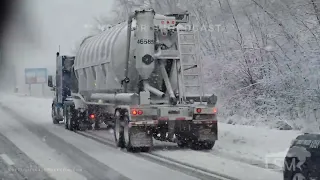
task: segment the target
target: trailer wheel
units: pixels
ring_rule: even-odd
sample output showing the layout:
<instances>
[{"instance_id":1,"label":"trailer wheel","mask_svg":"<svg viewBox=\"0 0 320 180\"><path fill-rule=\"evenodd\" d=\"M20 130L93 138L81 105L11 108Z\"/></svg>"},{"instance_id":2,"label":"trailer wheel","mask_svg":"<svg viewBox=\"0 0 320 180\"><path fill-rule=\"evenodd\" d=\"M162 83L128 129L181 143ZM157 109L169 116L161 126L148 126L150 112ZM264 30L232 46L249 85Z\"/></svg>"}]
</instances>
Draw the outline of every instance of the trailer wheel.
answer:
<instances>
[{"instance_id":1,"label":"trailer wheel","mask_svg":"<svg viewBox=\"0 0 320 180\"><path fill-rule=\"evenodd\" d=\"M56 115L54 107L52 105L52 109L51 113L53 124L59 124L59 119L56 118Z\"/></svg>"},{"instance_id":2,"label":"trailer wheel","mask_svg":"<svg viewBox=\"0 0 320 180\"><path fill-rule=\"evenodd\" d=\"M150 152L151 148L152 147L141 147L141 152Z\"/></svg>"},{"instance_id":3,"label":"trailer wheel","mask_svg":"<svg viewBox=\"0 0 320 180\"><path fill-rule=\"evenodd\" d=\"M125 148L124 138L123 133L123 126L121 124L121 115L119 110L118 109L115 113L114 117L115 119L114 131L114 135L116 146L121 148Z\"/></svg>"},{"instance_id":4,"label":"trailer wheel","mask_svg":"<svg viewBox=\"0 0 320 180\"><path fill-rule=\"evenodd\" d=\"M178 147L183 148L184 148L188 147L189 143L188 142L188 138L185 137L180 135L177 135L177 143Z\"/></svg>"},{"instance_id":5,"label":"trailer wheel","mask_svg":"<svg viewBox=\"0 0 320 180\"><path fill-rule=\"evenodd\" d=\"M75 114L74 106L67 106L66 109L66 125L68 130L73 131L76 129L75 118L74 112Z\"/></svg>"},{"instance_id":6,"label":"trailer wheel","mask_svg":"<svg viewBox=\"0 0 320 180\"><path fill-rule=\"evenodd\" d=\"M212 142L202 142L202 149L205 150L210 150L214 147L215 143L215 141L210 141Z\"/></svg>"},{"instance_id":7,"label":"trailer wheel","mask_svg":"<svg viewBox=\"0 0 320 180\"><path fill-rule=\"evenodd\" d=\"M211 150L213 147L215 143L215 141L200 141L194 140L191 144L191 149L198 150Z\"/></svg>"},{"instance_id":8,"label":"trailer wheel","mask_svg":"<svg viewBox=\"0 0 320 180\"><path fill-rule=\"evenodd\" d=\"M64 107L63 120L65 125L65 129L68 129L67 118L67 112L68 114L67 108L65 105Z\"/></svg>"},{"instance_id":9,"label":"trailer wheel","mask_svg":"<svg viewBox=\"0 0 320 180\"><path fill-rule=\"evenodd\" d=\"M70 116L71 115L70 110L70 106L67 106L66 109L66 129L70 130L71 132L73 130L72 125L72 121L71 123L72 120Z\"/></svg>"},{"instance_id":10,"label":"trailer wheel","mask_svg":"<svg viewBox=\"0 0 320 180\"><path fill-rule=\"evenodd\" d=\"M134 149L131 144L130 133L129 121L129 117L126 115L123 116L124 125L124 129L123 130L124 134L123 138L124 136L124 143L126 148L128 152L133 152L134 150Z\"/></svg>"}]
</instances>

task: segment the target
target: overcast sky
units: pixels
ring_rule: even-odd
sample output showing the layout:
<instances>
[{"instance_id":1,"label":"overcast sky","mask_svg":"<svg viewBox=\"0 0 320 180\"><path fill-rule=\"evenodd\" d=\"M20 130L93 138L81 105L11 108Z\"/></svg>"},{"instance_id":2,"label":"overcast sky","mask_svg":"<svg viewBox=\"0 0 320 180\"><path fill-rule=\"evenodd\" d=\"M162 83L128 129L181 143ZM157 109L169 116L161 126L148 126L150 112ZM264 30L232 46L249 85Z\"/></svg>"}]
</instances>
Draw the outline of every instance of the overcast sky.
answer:
<instances>
[{"instance_id":1,"label":"overcast sky","mask_svg":"<svg viewBox=\"0 0 320 180\"><path fill-rule=\"evenodd\" d=\"M112 0L31 0L35 3L34 7L38 15L37 17L40 27L42 27L42 42L47 42L49 43L45 46L51 49L57 48L60 43L62 52L66 53L70 53L70 48L74 45L75 41L77 41L87 34L88 34L88 30L84 28L85 24L89 24L94 22L93 18L103 15L107 15L109 11L112 4Z\"/></svg>"},{"instance_id":2,"label":"overcast sky","mask_svg":"<svg viewBox=\"0 0 320 180\"><path fill-rule=\"evenodd\" d=\"M55 54L58 50L59 44L61 47L61 54L70 54L77 41L81 41L83 37L89 34L90 30L85 28L85 24L94 24L95 22L94 17L107 16L110 12L113 0L21 0L25 2L23 8L25 12L22 17L18 17L6 40L7 48L7 61L13 62L16 69L17 78L19 86L24 86L24 68L39 68L43 67L48 68L49 72L54 72L55 60ZM26 21L28 26L29 27L22 26ZM22 36L20 32L24 32Z\"/></svg>"}]
</instances>

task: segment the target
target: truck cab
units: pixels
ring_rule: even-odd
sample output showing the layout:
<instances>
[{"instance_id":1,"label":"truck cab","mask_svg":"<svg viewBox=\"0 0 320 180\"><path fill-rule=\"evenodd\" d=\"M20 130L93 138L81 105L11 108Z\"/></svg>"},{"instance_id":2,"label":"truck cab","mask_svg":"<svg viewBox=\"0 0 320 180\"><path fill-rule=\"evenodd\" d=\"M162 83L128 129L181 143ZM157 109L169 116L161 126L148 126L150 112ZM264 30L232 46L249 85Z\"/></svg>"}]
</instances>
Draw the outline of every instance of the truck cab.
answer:
<instances>
[{"instance_id":1,"label":"truck cab","mask_svg":"<svg viewBox=\"0 0 320 180\"><path fill-rule=\"evenodd\" d=\"M72 96L71 95L71 90L74 88L78 88L76 87L78 86L73 83L76 82L76 78L73 78L72 73L73 75L73 66L75 57L73 56L64 56L66 55L61 56L57 51L56 58L56 71L55 76L50 75L49 77L48 75L48 85L54 93L54 96L52 104L52 119L54 124L58 124L61 121L63 121L63 109L64 103L68 97Z\"/></svg>"}]
</instances>

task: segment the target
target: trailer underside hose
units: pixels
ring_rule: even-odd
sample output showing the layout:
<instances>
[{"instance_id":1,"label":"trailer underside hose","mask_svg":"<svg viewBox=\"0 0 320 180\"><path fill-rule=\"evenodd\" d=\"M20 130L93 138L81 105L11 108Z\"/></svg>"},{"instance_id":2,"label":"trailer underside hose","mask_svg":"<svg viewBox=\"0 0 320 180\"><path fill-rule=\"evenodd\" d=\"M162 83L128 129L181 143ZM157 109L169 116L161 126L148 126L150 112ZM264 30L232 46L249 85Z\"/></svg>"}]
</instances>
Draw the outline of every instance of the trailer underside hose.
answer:
<instances>
[{"instance_id":1,"label":"trailer underside hose","mask_svg":"<svg viewBox=\"0 0 320 180\"><path fill-rule=\"evenodd\" d=\"M149 84L148 82L144 81L143 84L144 84L144 88L145 90L150 92L158 96L159 97L163 98L165 97L165 93L164 93L161 91L155 88L150 85Z\"/></svg>"},{"instance_id":2,"label":"trailer underside hose","mask_svg":"<svg viewBox=\"0 0 320 180\"><path fill-rule=\"evenodd\" d=\"M166 86L167 91L169 94L170 98L170 102L172 105L176 105L177 103L177 98L176 98L171 85L170 82L168 75L166 71L164 61L160 61L160 68L162 76Z\"/></svg>"},{"instance_id":3,"label":"trailer underside hose","mask_svg":"<svg viewBox=\"0 0 320 180\"><path fill-rule=\"evenodd\" d=\"M93 93L90 98L93 99L98 100L102 100L107 101L113 103L119 103L117 102L133 104L138 104L139 100L139 95L135 93Z\"/></svg>"},{"instance_id":4,"label":"trailer underside hose","mask_svg":"<svg viewBox=\"0 0 320 180\"><path fill-rule=\"evenodd\" d=\"M128 18L127 33L127 39L126 54L126 58L127 62L126 63L125 76L127 79L128 75L129 64L130 50L131 34L132 20L135 16L135 14L131 14L131 16L130 14ZM125 83L124 86L124 91L126 94L127 90L127 83Z\"/></svg>"}]
</instances>

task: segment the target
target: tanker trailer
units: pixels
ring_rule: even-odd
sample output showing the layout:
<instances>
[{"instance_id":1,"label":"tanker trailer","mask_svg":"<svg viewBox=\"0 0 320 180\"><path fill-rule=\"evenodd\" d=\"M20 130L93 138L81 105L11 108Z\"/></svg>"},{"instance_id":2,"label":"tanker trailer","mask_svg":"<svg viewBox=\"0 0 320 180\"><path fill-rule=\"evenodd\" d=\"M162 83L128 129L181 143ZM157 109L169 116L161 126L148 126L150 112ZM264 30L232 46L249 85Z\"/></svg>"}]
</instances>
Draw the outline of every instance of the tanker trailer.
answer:
<instances>
[{"instance_id":1,"label":"tanker trailer","mask_svg":"<svg viewBox=\"0 0 320 180\"><path fill-rule=\"evenodd\" d=\"M118 147L125 148L129 151L136 149L147 151L152 147L154 140L176 142L180 148L188 146L195 149L211 149L218 138L216 110L215 105L217 100L215 95L204 95L202 79L202 68L199 58L199 45L197 36L188 25L189 13L170 14L164 15L156 14L153 9L143 9L129 15L128 21L113 26L99 34L85 39L82 43L75 57L73 68L74 76L77 82L77 90L72 92L64 108L65 123L70 125L67 129L74 130L84 130L91 127L86 125L94 123L98 129L100 121L113 126L115 143Z\"/></svg>"}]
</instances>

